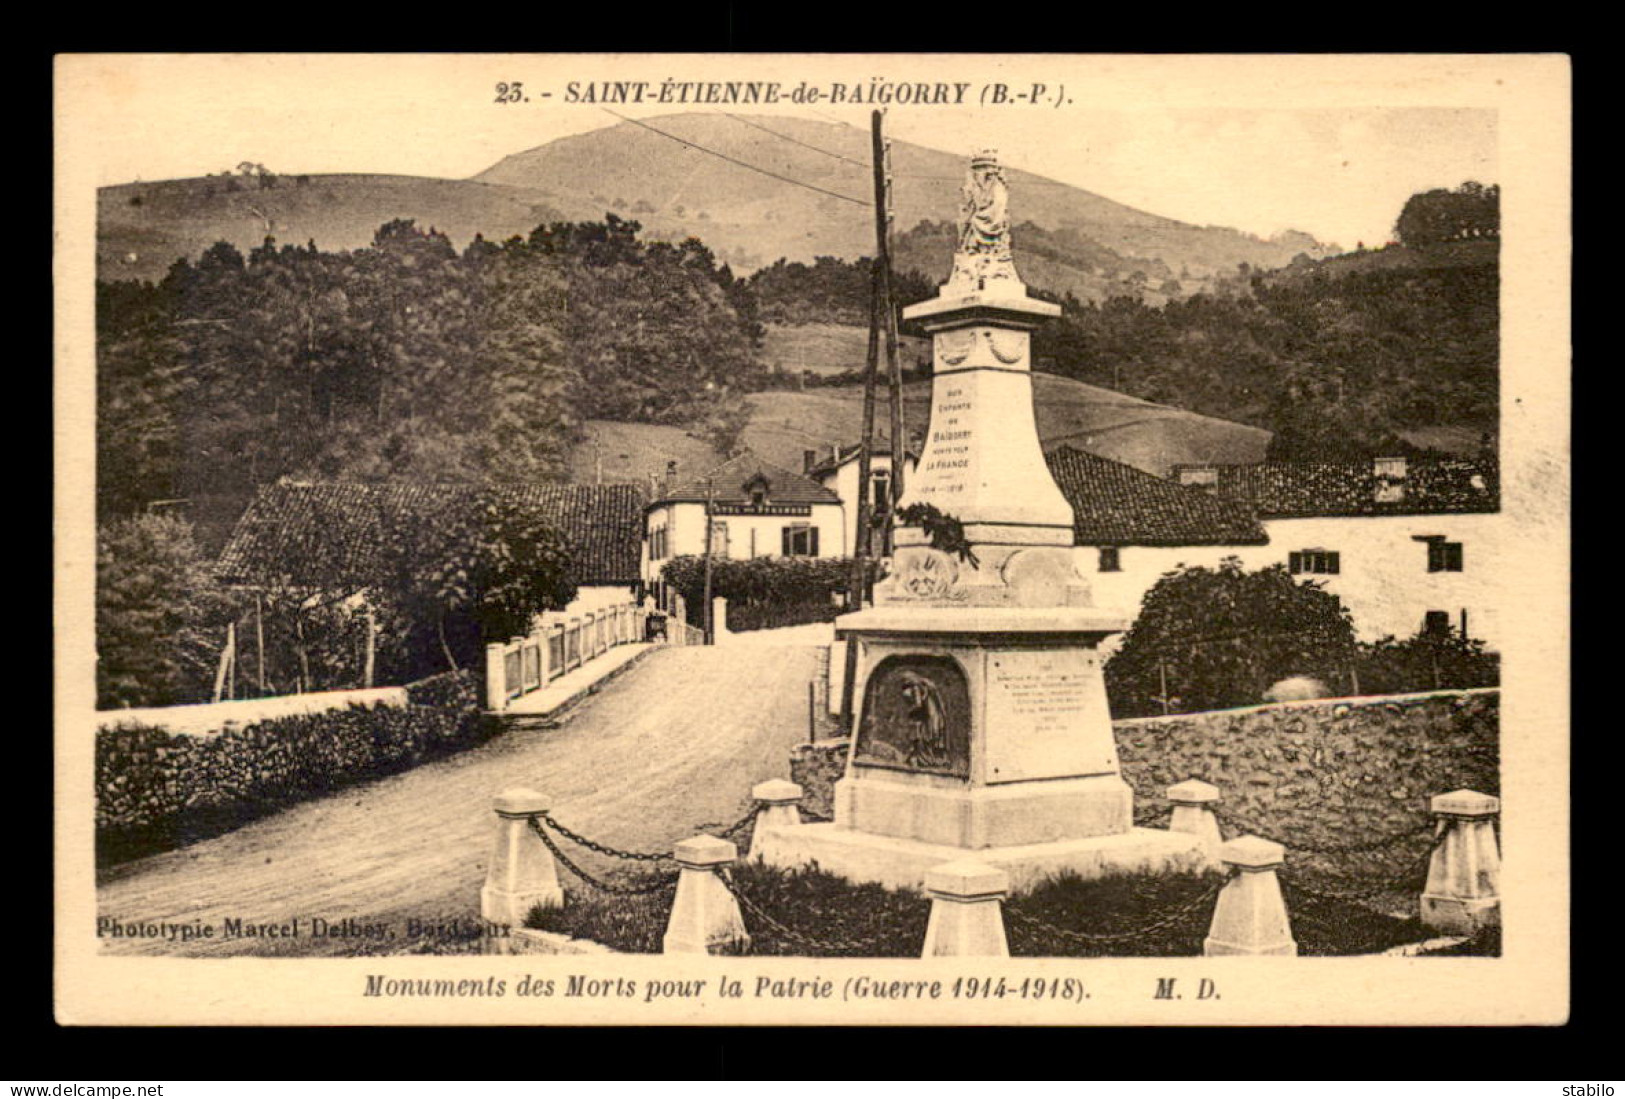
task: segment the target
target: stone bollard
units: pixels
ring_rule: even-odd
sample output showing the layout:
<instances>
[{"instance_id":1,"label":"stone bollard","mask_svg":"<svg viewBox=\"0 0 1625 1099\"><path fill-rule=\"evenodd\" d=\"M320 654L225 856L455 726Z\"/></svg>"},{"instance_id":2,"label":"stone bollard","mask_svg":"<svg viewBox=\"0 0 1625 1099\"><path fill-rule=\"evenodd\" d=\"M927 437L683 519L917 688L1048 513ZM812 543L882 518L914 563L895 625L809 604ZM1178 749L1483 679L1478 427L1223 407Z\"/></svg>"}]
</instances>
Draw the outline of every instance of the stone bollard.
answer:
<instances>
[{"instance_id":1,"label":"stone bollard","mask_svg":"<svg viewBox=\"0 0 1625 1099\"><path fill-rule=\"evenodd\" d=\"M1501 806L1497 797L1468 790L1460 790L1431 798L1430 809L1446 831L1433 852L1420 907L1421 919L1426 926L1452 934L1470 935L1487 926L1500 924L1499 853L1493 822Z\"/></svg>"},{"instance_id":2,"label":"stone bollard","mask_svg":"<svg viewBox=\"0 0 1625 1099\"><path fill-rule=\"evenodd\" d=\"M1003 870L970 860L961 860L932 867L925 874L924 885L932 903L921 956L1009 957L1001 903L1009 891L1009 877Z\"/></svg>"},{"instance_id":3,"label":"stone bollard","mask_svg":"<svg viewBox=\"0 0 1625 1099\"><path fill-rule=\"evenodd\" d=\"M1239 871L1220 892L1203 950L1204 955L1297 955L1297 945L1292 937L1289 920L1276 872L1284 860L1284 848L1277 843L1249 835L1224 843L1218 851L1221 861Z\"/></svg>"},{"instance_id":4,"label":"stone bollard","mask_svg":"<svg viewBox=\"0 0 1625 1099\"><path fill-rule=\"evenodd\" d=\"M1219 860L1219 851L1223 841L1214 807L1221 797L1219 789L1213 785L1197 779L1190 779L1167 788L1166 796L1173 806L1168 831L1195 835L1201 840L1210 860L1216 864Z\"/></svg>"},{"instance_id":5,"label":"stone bollard","mask_svg":"<svg viewBox=\"0 0 1625 1099\"><path fill-rule=\"evenodd\" d=\"M763 829L799 826L802 822L798 806L804 792L800 785L786 780L775 779L762 782L753 787L751 793L758 806L748 859L758 862L761 857Z\"/></svg>"},{"instance_id":6,"label":"stone bollard","mask_svg":"<svg viewBox=\"0 0 1625 1099\"><path fill-rule=\"evenodd\" d=\"M731 953L748 946L750 940L736 900L720 877L721 872L736 861L737 849L733 843L713 836L701 835L676 843L673 855L680 868L677 889L662 945L662 953Z\"/></svg>"},{"instance_id":7,"label":"stone bollard","mask_svg":"<svg viewBox=\"0 0 1625 1099\"><path fill-rule=\"evenodd\" d=\"M481 916L488 924L519 928L533 907L558 908L563 906L563 895L552 854L538 837L530 834L529 818L547 809L547 799L535 790L517 788L504 791L493 798L493 809L498 819L495 847L480 898ZM507 936L487 935L485 942L492 948L511 941Z\"/></svg>"}]
</instances>

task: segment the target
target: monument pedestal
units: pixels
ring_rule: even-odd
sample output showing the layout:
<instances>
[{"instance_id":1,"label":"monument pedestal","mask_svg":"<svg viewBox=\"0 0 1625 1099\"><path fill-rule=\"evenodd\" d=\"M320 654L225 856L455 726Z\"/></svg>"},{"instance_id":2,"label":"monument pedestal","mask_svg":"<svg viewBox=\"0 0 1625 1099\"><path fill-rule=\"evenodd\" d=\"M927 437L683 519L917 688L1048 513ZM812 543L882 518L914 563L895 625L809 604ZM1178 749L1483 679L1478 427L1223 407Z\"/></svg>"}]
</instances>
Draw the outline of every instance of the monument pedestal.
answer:
<instances>
[{"instance_id":1,"label":"monument pedestal","mask_svg":"<svg viewBox=\"0 0 1625 1099\"><path fill-rule=\"evenodd\" d=\"M929 868L968 857L1007 872L1014 892L1026 892L1047 878L1070 872L1088 880L1110 874L1194 871L1214 865L1211 853L1198 836L1133 827L1133 796L1119 769L1097 649L1100 640L1123 627L1120 616L1090 607L944 606L887 602L836 621L841 634L861 645L857 680L864 686L846 776L835 785L835 822L758 830L755 845L765 863L786 867L813 864L852 880L920 890Z\"/></svg>"}]
</instances>

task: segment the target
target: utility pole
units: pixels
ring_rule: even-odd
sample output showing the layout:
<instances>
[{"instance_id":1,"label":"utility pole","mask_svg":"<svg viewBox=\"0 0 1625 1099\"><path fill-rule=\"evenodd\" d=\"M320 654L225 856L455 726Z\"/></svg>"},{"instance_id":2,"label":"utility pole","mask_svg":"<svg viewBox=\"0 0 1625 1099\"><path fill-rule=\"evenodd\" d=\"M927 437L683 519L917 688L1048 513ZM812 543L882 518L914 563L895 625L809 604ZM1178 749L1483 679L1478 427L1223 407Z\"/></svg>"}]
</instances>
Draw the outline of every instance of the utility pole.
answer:
<instances>
[{"instance_id":1,"label":"utility pole","mask_svg":"<svg viewBox=\"0 0 1625 1099\"><path fill-rule=\"evenodd\" d=\"M867 587L872 535L872 441L874 428L881 310L879 264L872 266L870 305L870 320L864 381L862 431L859 443L858 505L853 558L848 590L848 610L862 610ZM857 642L848 638L845 647L844 671L841 706L841 729L850 736L853 731L855 680L857 664Z\"/></svg>"},{"instance_id":2,"label":"utility pole","mask_svg":"<svg viewBox=\"0 0 1625 1099\"><path fill-rule=\"evenodd\" d=\"M703 607L704 641L706 645L713 644L712 599L713 511L713 481L708 477L705 481L706 492L705 509L705 538Z\"/></svg>"},{"instance_id":3,"label":"utility pole","mask_svg":"<svg viewBox=\"0 0 1625 1099\"><path fill-rule=\"evenodd\" d=\"M892 226L890 144L882 132L883 112L875 109L872 113L872 145L874 170L877 247L876 262L879 270L881 315L884 326L890 398L890 420L889 427L891 456L890 495L887 511L883 549L888 555L892 552L896 508L904 490L904 441L901 369L898 348L898 333L892 276L890 238Z\"/></svg>"}]
</instances>

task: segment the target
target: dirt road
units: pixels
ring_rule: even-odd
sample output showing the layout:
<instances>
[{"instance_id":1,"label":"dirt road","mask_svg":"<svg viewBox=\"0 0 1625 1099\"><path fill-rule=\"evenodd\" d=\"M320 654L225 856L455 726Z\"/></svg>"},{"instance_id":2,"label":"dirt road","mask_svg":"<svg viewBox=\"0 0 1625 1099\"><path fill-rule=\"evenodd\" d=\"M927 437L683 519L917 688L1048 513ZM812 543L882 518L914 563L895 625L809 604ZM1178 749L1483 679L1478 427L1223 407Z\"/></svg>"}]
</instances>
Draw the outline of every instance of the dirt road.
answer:
<instances>
[{"instance_id":1,"label":"dirt road","mask_svg":"<svg viewBox=\"0 0 1625 1099\"><path fill-rule=\"evenodd\" d=\"M817 665L817 649L810 647L661 648L582 704L571 720L557 729L511 732L469 752L298 806L214 839L126 864L105 876L98 890L99 913L123 923L166 921L216 927L216 938L182 944L146 938L102 938L106 952L197 956L391 953L412 949L411 922L472 922L494 833L490 796L507 786L528 786L550 795L556 820L598 841L633 850L663 850L712 822L731 823L746 809L750 785L767 778L788 776L788 750L806 737L806 685ZM282 928L297 919L299 937L219 936L227 919ZM332 929L392 928L396 936L314 934ZM561 870L567 888L577 883Z\"/></svg>"}]
</instances>

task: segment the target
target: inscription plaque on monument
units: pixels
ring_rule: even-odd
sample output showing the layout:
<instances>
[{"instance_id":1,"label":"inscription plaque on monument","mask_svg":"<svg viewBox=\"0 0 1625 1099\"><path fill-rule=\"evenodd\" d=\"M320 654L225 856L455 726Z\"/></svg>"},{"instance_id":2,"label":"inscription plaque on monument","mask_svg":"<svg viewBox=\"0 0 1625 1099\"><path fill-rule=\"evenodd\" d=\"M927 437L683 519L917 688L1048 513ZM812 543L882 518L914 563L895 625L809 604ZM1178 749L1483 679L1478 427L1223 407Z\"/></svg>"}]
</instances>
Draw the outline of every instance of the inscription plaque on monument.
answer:
<instances>
[{"instance_id":1,"label":"inscription plaque on monument","mask_svg":"<svg viewBox=\"0 0 1625 1099\"><path fill-rule=\"evenodd\" d=\"M990 746L988 781L1009 782L1028 778L1115 772L1116 760L1107 755L1105 747L1085 758L1078 753L1093 722L1110 722L1095 686L1100 674L1097 657L1087 650L1059 650L1005 652L989 658L987 673L988 721L1015 735L998 736Z\"/></svg>"},{"instance_id":2,"label":"inscription plaque on monument","mask_svg":"<svg viewBox=\"0 0 1625 1099\"><path fill-rule=\"evenodd\" d=\"M971 713L968 686L963 672L951 658L935 656L902 656L885 659L874 671L867 683L854 759L859 764L969 778Z\"/></svg>"}]
</instances>

